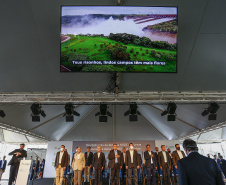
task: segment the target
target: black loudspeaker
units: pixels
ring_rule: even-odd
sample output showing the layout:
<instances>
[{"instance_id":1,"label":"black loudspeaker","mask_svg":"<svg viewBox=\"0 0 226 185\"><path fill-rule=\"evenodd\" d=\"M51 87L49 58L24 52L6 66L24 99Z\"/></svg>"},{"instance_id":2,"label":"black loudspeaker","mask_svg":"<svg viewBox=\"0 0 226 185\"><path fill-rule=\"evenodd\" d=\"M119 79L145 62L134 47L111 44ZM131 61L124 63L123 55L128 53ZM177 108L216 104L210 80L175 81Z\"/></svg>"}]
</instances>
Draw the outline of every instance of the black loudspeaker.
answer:
<instances>
[{"instance_id":1,"label":"black loudspeaker","mask_svg":"<svg viewBox=\"0 0 226 185\"><path fill-rule=\"evenodd\" d=\"M208 119L209 120L216 120L217 116L217 114L209 114Z\"/></svg>"},{"instance_id":2,"label":"black loudspeaker","mask_svg":"<svg viewBox=\"0 0 226 185\"><path fill-rule=\"evenodd\" d=\"M40 122L40 116L37 116L33 115L32 118L32 122Z\"/></svg>"},{"instance_id":3,"label":"black loudspeaker","mask_svg":"<svg viewBox=\"0 0 226 185\"><path fill-rule=\"evenodd\" d=\"M67 115L66 118L66 122L74 122L74 116L72 115Z\"/></svg>"},{"instance_id":4,"label":"black loudspeaker","mask_svg":"<svg viewBox=\"0 0 226 185\"><path fill-rule=\"evenodd\" d=\"M170 121L175 121L176 117L176 115L168 115L167 120Z\"/></svg>"},{"instance_id":5,"label":"black loudspeaker","mask_svg":"<svg viewBox=\"0 0 226 185\"><path fill-rule=\"evenodd\" d=\"M138 121L138 116L136 115L129 115L129 121Z\"/></svg>"}]
</instances>

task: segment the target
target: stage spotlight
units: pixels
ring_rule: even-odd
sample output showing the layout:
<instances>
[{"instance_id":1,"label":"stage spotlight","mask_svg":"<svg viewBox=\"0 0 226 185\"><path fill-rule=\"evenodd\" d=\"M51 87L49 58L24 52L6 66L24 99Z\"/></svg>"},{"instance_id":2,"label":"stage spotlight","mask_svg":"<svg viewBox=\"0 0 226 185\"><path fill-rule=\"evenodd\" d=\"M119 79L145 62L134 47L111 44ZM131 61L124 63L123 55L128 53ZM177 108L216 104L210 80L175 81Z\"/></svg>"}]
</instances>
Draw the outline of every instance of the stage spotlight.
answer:
<instances>
[{"instance_id":1,"label":"stage spotlight","mask_svg":"<svg viewBox=\"0 0 226 185\"><path fill-rule=\"evenodd\" d=\"M0 110L0 117L4 118L6 115L3 110Z\"/></svg>"},{"instance_id":2,"label":"stage spotlight","mask_svg":"<svg viewBox=\"0 0 226 185\"><path fill-rule=\"evenodd\" d=\"M208 118L208 120L216 120L217 116L216 112L217 112L220 107L217 103L213 102L215 103L210 103L207 109L205 110L201 113L203 117L204 116L209 115Z\"/></svg>"},{"instance_id":3,"label":"stage spotlight","mask_svg":"<svg viewBox=\"0 0 226 185\"><path fill-rule=\"evenodd\" d=\"M95 116L99 116L99 122L107 122L108 118L109 117L107 116L112 117L112 114L106 109L108 109L107 104L100 104L100 111L95 114Z\"/></svg>"},{"instance_id":4,"label":"stage spotlight","mask_svg":"<svg viewBox=\"0 0 226 185\"><path fill-rule=\"evenodd\" d=\"M162 116L164 116L168 114L168 111L166 110L162 112L161 115Z\"/></svg>"},{"instance_id":5,"label":"stage spotlight","mask_svg":"<svg viewBox=\"0 0 226 185\"><path fill-rule=\"evenodd\" d=\"M128 116L129 114L129 121L138 121L138 116L136 115L141 115L141 114L138 110L137 111L138 107L136 103L132 103L134 104L130 104L130 106L129 110L127 110L124 114L124 116Z\"/></svg>"},{"instance_id":6,"label":"stage spotlight","mask_svg":"<svg viewBox=\"0 0 226 185\"><path fill-rule=\"evenodd\" d=\"M176 115L170 115L170 113L167 117L167 121L175 121L176 117Z\"/></svg>"},{"instance_id":7,"label":"stage spotlight","mask_svg":"<svg viewBox=\"0 0 226 185\"><path fill-rule=\"evenodd\" d=\"M40 115L41 113L42 117L46 117L46 115L44 111L42 109L41 105L37 103L33 103L30 108L31 108L32 114L31 113L32 121L33 122L40 122Z\"/></svg>"},{"instance_id":8,"label":"stage spotlight","mask_svg":"<svg viewBox=\"0 0 226 185\"><path fill-rule=\"evenodd\" d=\"M176 113L177 105L174 103L168 103L167 110L166 110L161 113L161 116L169 115L167 117L168 122L169 121L175 121L176 119Z\"/></svg>"},{"instance_id":9,"label":"stage spotlight","mask_svg":"<svg viewBox=\"0 0 226 185\"><path fill-rule=\"evenodd\" d=\"M76 116L80 116L80 114L74 110L74 105L71 103L66 103L64 109L65 107L65 112L64 116L66 116L66 122L73 122L74 120L74 114Z\"/></svg>"}]
</instances>

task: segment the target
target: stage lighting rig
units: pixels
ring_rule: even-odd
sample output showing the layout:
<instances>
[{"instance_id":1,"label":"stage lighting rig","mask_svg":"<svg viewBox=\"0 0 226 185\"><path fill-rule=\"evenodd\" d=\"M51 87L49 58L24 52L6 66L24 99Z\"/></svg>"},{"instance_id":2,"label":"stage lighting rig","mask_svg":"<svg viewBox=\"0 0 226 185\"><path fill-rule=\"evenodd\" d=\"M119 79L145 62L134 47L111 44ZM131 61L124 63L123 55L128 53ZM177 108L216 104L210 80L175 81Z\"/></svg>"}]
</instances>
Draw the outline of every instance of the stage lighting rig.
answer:
<instances>
[{"instance_id":1,"label":"stage lighting rig","mask_svg":"<svg viewBox=\"0 0 226 185\"><path fill-rule=\"evenodd\" d=\"M170 121L175 121L176 117L176 113L177 105L174 103L168 103L167 110L166 110L161 113L161 116L163 116L167 115L167 120Z\"/></svg>"},{"instance_id":2,"label":"stage lighting rig","mask_svg":"<svg viewBox=\"0 0 226 185\"><path fill-rule=\"evenodd\" d=\"M80 116L80 114L73 109L75 108L74 105L71 103L66 103L64 109L65 107L65 112L64 116L66 116L66 122L73 122L74 120L74 114L76 116Z\"/></svg>"},{"instance_id":3,"label":"stage lighting rig","mask_svg":"<svg viewBox=\"0 0 226 185\"><path fill-rule=\"evenodd\" d=\"M37 103L33 103L30 108L31 108L32 114L31 113L32 121L33 122L40 122L40 113L42 117L46 117L46 115L44 111L42 109L41 105Z\"/></svg>"},{"instance_id":4,"label":"stage lighting rig","mask_svg":"<svg viewBox=\"0 0 226 185\"><path fill-rule=\"evenodd\" d=\"M2 110L0 110L0 117L4 118L6 115L4 111Z\"/></svg>"},{"instance_id":5,"label":"stage lighting rig","mask_svg":"<svg viewBox=\"0 0 226 185\"><path fill-rule=\"evenodd\" d=\"M124 116L128 116L129 114L129 121L138 121L138 115L142 115L141 114L138 110L137 111L138 107L136 103L132 103L134 104L130 104L130 106L129 110L127 110L124 114Z\"/></svg>"},{"instance_id":6,"label":"stage lighting rig","mask_svg":"<svg viewBox=\"0 0 226 185\"><path fill-rule=\"evenodd\" d=\"M215 103L210 103L207 109L206 109L201 113L203 117L204 116L208 115L208 120L216 120L217 116L216 112L217 112L220 107L218 104L214 102Z\"/></svg>"},{"instance_id":7,"label":"stage lighting rig","mask_svg":"<svg viewBox=\"0 0 226 185\"><path fill-rule=\"evenodd\" d=\"M106 109L108 109L107 104L100 104L100 111L95 114L95 116L99 116L99 122L107 122L108 118L109 117L107 116L112 117L112 114Z\"/></svg>"}]
</instances>

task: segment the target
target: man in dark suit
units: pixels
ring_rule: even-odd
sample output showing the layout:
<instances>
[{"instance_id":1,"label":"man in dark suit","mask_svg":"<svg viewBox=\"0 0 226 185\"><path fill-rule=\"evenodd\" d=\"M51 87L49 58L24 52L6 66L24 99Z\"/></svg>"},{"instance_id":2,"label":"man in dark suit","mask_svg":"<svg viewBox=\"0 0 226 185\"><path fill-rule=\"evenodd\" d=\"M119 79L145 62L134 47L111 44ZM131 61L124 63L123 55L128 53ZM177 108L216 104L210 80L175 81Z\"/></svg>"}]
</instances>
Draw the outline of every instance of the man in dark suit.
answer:
<instances>
[{"instance_id":1,"label":"man in dark suit","mask_svg":"<svg viewBox=\"0 0 226 185\"><path fill-rule=\"evenodd\" d=\"M162 170L163 180L165 185L170 184L171 184L170 176L171 164L171 159L169 153L166 151L164 150L166 150L165 145L162 145L161 147L162 151L158 153L158 158L160 169Z\"/></svg>"},{"instance_id":2,"label":"man in dark suit","mask_svg":"<svg viewBox=\"0 0 226 185\"><path fill-rule=\"evenodd\" d=\"M125 161L126 159L126 149L127 148L123 147L122 154L122 167L121 172L122 180L124 183L124 178L126 171Z\"/></svg>"},{"instance_id":3,"label":"man in dark suit","mask_svg":"<svg viewBox=\"0 0 226 185\"><path fill-rule=\"evenodd\" d=\"M56 176L56 185L60 185L62 184L64 172L66 168L68 165L68 154L65 150L65 146L63 145L61 145L61 150L58 152L57 152L55 160L55 164Z\"/></svg>"},{"instance_id":4,"label":"man in dark suit","mask_svg":"<svg viewBox=\"0 0 226 185\"><path fill-rule=\"evenodd\" d=\"M138 157L139 165L139 169L137 171L138 175L137 175L138 177L138 181L142 180L141 179L141 175L142 171L141 173L142 167L141 169L142 165L142 160L141 153L140 155L137 151ZM138 151L136 149L134 150Z\"/></svg>"},{"instance_id":5,"label":"man in dark suit","mask_svg":"<svg viewBox=\"0 0 226 185\"><path fill-rule=\"evenodd\" d=\"M186 139L183 143L183 147L187 155L187 157L179 160L177 164L178 168L178 172L179 182L180 185L224 185L224 184L221 173L215 161L214 160L207 157L203 156L198 153L198 148L196 142L190 139Z\"/></svg>"},{"instance_id":6,"label":"man in dark suit","mask_svg":"<svg viewBox=\"0 0 226 185\"><path fill-rule=\"evenodd\" d=\"M87 182L85 181L89 182L90 180L90 170L92 166L93 158L93 153L91 151L91 147L89 147L91 146L87 147L87 152L85 152L85 163L84 178L84 182Z\"/></svg>"},{"instance_id":7,"label":"man in dark suit","mask_svg":"<svg viewBox=\"0 0 226 185\"><path fill-rule=\"evenodd\" d=\"M114 185L115 185L115 181L116 181L116 185L120 184L119 183L119 172L121 168L122 170L122 162L123 164L122 154L120 150L117 150L117 144L113 144L113 150L110 151L108 156L110 168L111 170L111 184Z\"/></svg>"},{"instance_id":8,"label":"man in dark suit","mask_svg":"<svg viewBox=\"0 0 226 185\"><path fill-rule=\"evenodd\" d=\"M226 177L226 159L225 161L221 155L220 157L220 168L222 171L225 177Z\"/></svg>"},{"instance_id":9,"label":"man in dark suit","mask_svg":"<svg viewBox=\"0 0 226 185\"><path fill-rule=\"evenodd\" d=\"M18 171L20 163L21 160L25 157L27 157L27 151L24 150L25 144L20 144L20 149L17 149L9 153L8 155L13 155L12 159L10 160L9 165L11 165L10 170L10 174L9 178L8 185L12 185L13 181L15 181L15 180L17 176Z\"/></svg>"},{"instance_id":10,"label":"man in dark suit","mask_svg":"<svg viewBox=\"0 0 226 185\"><path fill-rule=\"evenodd\" d=\"M1 182L2 175L5 171L7 162L7 160L5 160L6 156L4 156L2 161L1 159L0 162L0 180Z\"/></svg>"},{"instance_id":11,"label":"man in dark suit","mask_svg":"<svg viewBox=\"0 0 226 185\"><path fill-rule=\"evenodd\" d=\"M97 148L97 152L94 154L92 166L93 166L93 170L95 171L95 185L101 185L102 177L102 172L105 167L105 156L103 152L101 152L101 148L99 145Z\"/></svg>"},{"instance_id":12,"label":"man in dark suit","mask_svg":"<svg viewBox=\"0 0 226 185\"><path fill-rule=\"evenodd\" d=\"M180 150L180 145L179 144L175 144L175 146L176 150L174 151L173 151L172 155L173 159L173 163L177 171L177 162L181 159L186 157L184 152Z\"/></svg>"},{"instance_id":13,"label":"man in dark suit","mask_svg":"<svg viewBox=\"0 0 226 185\"><path fill-rule=\"evenodd\" d=\"M146 144L146 149L148 150L144 152L145 166L146 166L147 174L147 185L151 185L150 184L152 180L152 184L156 185L155 172L156 169L157 171L157 163L154 152L151 152L149 143L147 146Z\"/></svg>"},{"instance_id":14,"label":"man in dark suit","mask_svg":"<svg viewBox=\"0 0 226 185\"><path fill-rule=\"evenodd\" d=\"M135 185L138 185L137 170L138 168L139 170L139 160L138 156L137 151L134 150L133 142L129 144L130 149L126 152L126 168L128 171L128 185L132 185L132 171L134 175L134 177Z\"/></svg>"},{"instance_id":15,"label":"man in dark suit","mask_svg":"<svg viewBox=\"0 0 226 185\"><path fill-rule=\"evenodd\" d=\"M157 163L157 167L158 171L157 169L159 175L161 173L160 170L161 172L159 164L158 159L159 148L157 147L155 147L155 152L156 150L155 155L155 156Z\"/></svg>"}]
</instances>

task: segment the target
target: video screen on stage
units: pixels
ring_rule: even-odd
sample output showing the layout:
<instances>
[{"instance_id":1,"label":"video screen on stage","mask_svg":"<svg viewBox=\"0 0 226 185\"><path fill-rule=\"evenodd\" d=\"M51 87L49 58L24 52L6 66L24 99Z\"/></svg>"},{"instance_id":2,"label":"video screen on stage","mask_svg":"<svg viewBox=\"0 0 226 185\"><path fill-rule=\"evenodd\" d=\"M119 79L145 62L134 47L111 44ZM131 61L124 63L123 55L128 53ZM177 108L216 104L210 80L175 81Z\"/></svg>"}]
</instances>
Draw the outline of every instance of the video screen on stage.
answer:
<instances>
[{"instance_id":1,"label":"video screen on stage","mask_svg":"<svg viewBox=\"0 0 226 185\"><path fill-rule=\"evenodd\" d=\"M145 7L123 6L61 6L61 45L60 68L61 72L124 72L147 73L166 72L173 73L177 72L177 34L178 30L177 11L177 7Z\"/></svg>"}]
</instances>

